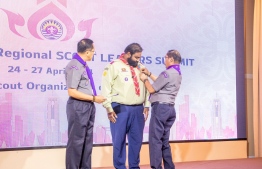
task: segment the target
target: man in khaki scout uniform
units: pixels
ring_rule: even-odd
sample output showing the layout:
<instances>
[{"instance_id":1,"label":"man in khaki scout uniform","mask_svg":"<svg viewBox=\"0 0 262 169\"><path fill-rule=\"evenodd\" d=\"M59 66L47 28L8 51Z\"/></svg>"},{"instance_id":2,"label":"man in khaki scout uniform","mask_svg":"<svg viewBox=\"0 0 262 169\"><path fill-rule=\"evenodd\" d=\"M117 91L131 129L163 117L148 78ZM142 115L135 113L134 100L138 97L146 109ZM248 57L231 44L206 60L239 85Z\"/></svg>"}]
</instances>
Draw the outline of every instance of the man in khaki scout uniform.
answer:
<instances>
[{"instance_id":1,"label":"man in khaki scout uniform","mask_svg":"<svg viewBox=\"0 0 262 169\"><path fill-rule=\"evenodd\" d=\"M145 121L148 117L149 105L148 98L149 94L146 89L143 83L139 78L140 68L141 64L139 62L143 50L140 45L136 43L131 43L133 44L128 45L119 59L117 59L109 64L104 70L102 78L102 95L106 97L107 99L103 104L107 111L110 122L110 127L112 136L113 148L113 159L114 167L120 169L125 169L126 153L126 134L128 139L128 156L129 168L139 168L139 164L140 160L139 155L142 143L143 137L143 132Z\"/></svg>"}]
</instances>

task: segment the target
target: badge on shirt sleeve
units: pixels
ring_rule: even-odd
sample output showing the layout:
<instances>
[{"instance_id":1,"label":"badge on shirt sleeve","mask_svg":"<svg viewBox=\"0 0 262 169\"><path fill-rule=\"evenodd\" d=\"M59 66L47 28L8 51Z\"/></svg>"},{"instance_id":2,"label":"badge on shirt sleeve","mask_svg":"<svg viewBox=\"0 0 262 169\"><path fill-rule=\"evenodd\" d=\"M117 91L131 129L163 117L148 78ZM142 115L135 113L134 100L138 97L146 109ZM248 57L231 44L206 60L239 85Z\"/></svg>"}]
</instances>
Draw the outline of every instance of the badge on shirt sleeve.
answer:
<instances>
[{"instance_id":1,"label":"badge on shirt sleeve","mask_svg":"<svg viewBox=\"0 0 262 169\"><path fill-rule=\"evenodd\" d=\"M162 72L162 75L165 77L163 78L168 78L168 74L166 72Z\"/></svg>"},{"instance_id":2,"label":"badge on shirt sleeve","mask_svg":"<svg viewBox=\"0 0 262 169\"><path fill-rule=\"evenodd\" d=\"M72 69L78 70L78 67L74 65L70 67L70 71Z\"/></svg>"},{"instance_id":3,"label":"badge on shirt sleeve","mask_svg":"<svg viewBox=\"0 0 262 169\"><path fill-rule=\"evenodd\" d=\"M107 74L107 72L109 69L110 68L106 67L103 72L103 76L106 76Z\"/></svg>"}]
</instances>

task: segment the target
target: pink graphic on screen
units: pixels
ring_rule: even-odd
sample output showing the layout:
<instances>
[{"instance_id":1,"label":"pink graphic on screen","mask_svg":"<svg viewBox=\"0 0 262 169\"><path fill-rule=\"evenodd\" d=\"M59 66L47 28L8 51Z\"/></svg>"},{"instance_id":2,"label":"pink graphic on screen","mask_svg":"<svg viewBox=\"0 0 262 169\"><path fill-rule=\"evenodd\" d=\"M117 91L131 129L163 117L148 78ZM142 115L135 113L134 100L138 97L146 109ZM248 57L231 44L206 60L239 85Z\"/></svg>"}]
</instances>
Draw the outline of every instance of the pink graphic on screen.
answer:
<instances>
[{"instance_id":1,"label":"pink graphic on screen","mask_svg":"<svg viewBox=\"0 0 262 169\"><path fill-rule=\"evenodd\" d=\"M56 29L56 25L50 26L49 29L44 30L49 34L53 34L62 29L59 22L64 23L66 35L64 35L64 38L60 41L66 41L72 38L75 33L75 25L73 21L65 12L52 2L50 2L50 3L39 9L31 15L28 19L27 26L28 30L32 36L36 37L35 38L43 40L43 38L39 36L38 30L38 26L39 22L51 15L54 15L57 20L59 20L58 24L61 28L61 29ZM24 37L24 36L20 34L17 30L16 25L19 26L24 26L25 22L25 19L20 15L2 8L0 8L2 10L5 12L8 18L10 31L19 36ZM92 18L94 19L83 20L79 22L78 26L78 30L86 32L85 36L83 37L88 38L91 36L92 25L93 23L97 18ZM66 9L67 6L67 1L65 0L58 0L58 2L62 4ZM48 38L48 37L44 35L47 39L55 40L60 38L61 37L63 32L60 32L60 36L55 38ZM40 4L46 0L38 0L36 4ZM43 31L43 28L41 28L41 31ZM55 30L53 31L49 31L47 30Z\"/></svg>"},{"instance_id":2,"label":"pink graphic on screen","mask_svg":"<svg viewBox=\"0 0 262 169\"><path fill-rule=\"evenodd\" d=\"M182 54L181 70L183 78L180 90L176 98L175 106L177 115L176 120L170 131L170 141L183 140L233 139L237 137L236 84L235 39L235 13L234 0L200 0L194 1L186 0L162 1L152 0L142 1L136 0L124 1L116 0L108 1L38 0L34 2L9 0L0 4L0 16L2 20L0 31L4 38L0 39L0 149L47 146L65 146L68 139L66 108L68 96L66 87L64 69L76 51L77 42L83 38L91 38L95 43L95 54L92 61L88 62L94 77L97 93L101 94L101 77L106 66L120 55L127 45L133 42L139 42L143 48L141 61L154 75L158 75L165 69L164 58L167 50L176 49ZM96 104L96 117L94 125L94 144L112 143L109 120L106 115L106 110L100 105ZM148 142L150 115L145 124L143 141Z\"/></svg>"}]
</instances>

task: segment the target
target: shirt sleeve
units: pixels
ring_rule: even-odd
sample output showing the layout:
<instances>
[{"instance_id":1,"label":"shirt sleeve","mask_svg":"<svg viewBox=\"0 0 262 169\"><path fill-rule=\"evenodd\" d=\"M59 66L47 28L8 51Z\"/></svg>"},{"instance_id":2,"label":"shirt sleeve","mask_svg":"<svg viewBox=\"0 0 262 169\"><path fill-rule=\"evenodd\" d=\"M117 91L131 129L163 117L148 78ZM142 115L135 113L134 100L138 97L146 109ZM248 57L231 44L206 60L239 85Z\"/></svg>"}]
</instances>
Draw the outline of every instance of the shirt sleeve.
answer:
<instances>
[{"instance_id":1,"label":"shirt sleeve","mask_svg":"<svg viewBox=\"0 0 262 169\"><path fill-rule=\"evenodd\" d=\"M112 86L114 85L114 81L116 74L115 69L113 63L111 63L104 69L102 77L101 91L103 96L106 97L107 100L101 104L110 112L113 112L113 109L111 104L112 102Z\"/></svg>"},{"instance_id":2,"label":"shirt sleeve","mask_svg":"<svg viewBox=\"0 0 262 169\"><path fill-rule=\"evenodd\" d=\"M148 90L146 90L146 94L145 98L144 107L150 107L150 103L149 100L150 92L149 94Z\"/></svg>"},{"instance_id":3,"label":"shirt sleeve","mask_svg":"<svg viewBox=\"0 0 262 169\"><path fill-rule=\"evenodd\" d=\"M144 107L150 107L150 103L149 98L150 94L147 89L145 89L146 91L144 105ZM143 64L139 62L138 66L139 66L140 69L146 68Z\"/></svg>"},{"instance_id":4,"label":"shirt sleeve","mask_svg":"<svg viewBox=\"0 0 262 169\"><path fill-rule=\"evenodd\" d=\"M165 71L163 71L154 82L152 85L152 86L157 93L160 89L161 89L166 85L168 84L170 79L169 78L169 74Z\"/></svg>"},{"instance_id":5,"label":"shirt sleeve","mask_svg":"<svg viewBox=\"0 0 262 169\"><path fill-rule=\"evenodd\" d=\"M81 78L81 72L78 70L81 69L76 66L71 66L73 67L68 68L66 79L67 88L70 88L77 89L79 85Z\"/></svg>"}]
</instances>

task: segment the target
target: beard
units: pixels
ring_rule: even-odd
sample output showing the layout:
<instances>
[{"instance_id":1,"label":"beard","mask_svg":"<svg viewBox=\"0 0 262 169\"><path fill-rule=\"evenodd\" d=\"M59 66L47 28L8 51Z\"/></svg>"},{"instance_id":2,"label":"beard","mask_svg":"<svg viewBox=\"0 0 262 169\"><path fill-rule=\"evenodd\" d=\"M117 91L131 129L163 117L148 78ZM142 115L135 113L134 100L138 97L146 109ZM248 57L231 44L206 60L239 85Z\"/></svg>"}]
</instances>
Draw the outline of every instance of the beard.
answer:
<instances>
[{"instance_id":1,"label":"beard","mask_svg":"<svg viewBox=\"0 0 262 169\"><path fill-rule=\"evenodd\" d=\"M128 64L133 67L137 67L138 63L137 61L133 61L131 58L133 57L131 57L127 59Z\"/></svg>"}]
</instances>

